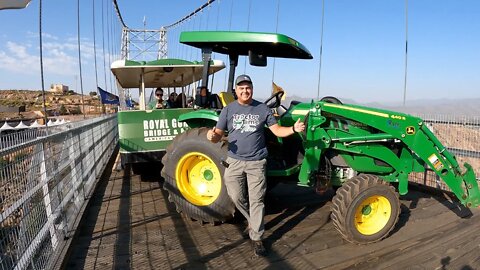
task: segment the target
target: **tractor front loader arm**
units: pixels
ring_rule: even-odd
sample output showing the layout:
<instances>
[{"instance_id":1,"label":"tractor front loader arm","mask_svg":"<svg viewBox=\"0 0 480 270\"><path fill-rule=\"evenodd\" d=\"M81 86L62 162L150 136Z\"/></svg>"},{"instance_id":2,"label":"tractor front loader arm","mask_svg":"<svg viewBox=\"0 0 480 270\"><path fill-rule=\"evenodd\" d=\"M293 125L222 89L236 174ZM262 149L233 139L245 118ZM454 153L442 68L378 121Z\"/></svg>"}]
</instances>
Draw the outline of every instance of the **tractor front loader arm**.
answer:
<instances>
[{"instance_id":1,"label":"tractor front loader arm","mask_svg":"<svg viewBox=\"0 0 480 270\"><path fill-rule=\"evenodd\" d=\"M424 164L432 169L446 184L463 204L468 207L475 207L480 205L480 193L478 185L473 169L468 163L464 163L465 171L461 169L455 158L442 144L428 128L420 118L406 114L354 105L337 104L319 101L320 102L312 102L308 118L306 139L304 143L305 147L305 157L308 166L302 166L299 178L301 184L308 182L306 175L318 168L314 162L320 162L320 156L326 149L346 153L350 156L363 157L383 161L391 167L393 172L388 175L384 174L384 179L399 182L399 194L407 194L408 174L414 171L425 171L423 167L419 169L413 164ZM398 154L393 155L384 151L390 151L386 145L387 141L402 149ZM374 149L379 149L377 153Z\"/></svg>"},{"instance_id":2,"label":"tractor front loader arm","mask_svg":"<svg viewBox=\"0 0 480 270\"><path fill-rule=\"evenodd\" d=\"M418 122L419 131L414 140L407 145L414 151L447 185L462 203L468 207L476 207L480 205L480 193L475 174L471 165L467 163L464 163L465 171L463 172L454 156L448 151L421 120Z\"/></svg>"}]
</instances>

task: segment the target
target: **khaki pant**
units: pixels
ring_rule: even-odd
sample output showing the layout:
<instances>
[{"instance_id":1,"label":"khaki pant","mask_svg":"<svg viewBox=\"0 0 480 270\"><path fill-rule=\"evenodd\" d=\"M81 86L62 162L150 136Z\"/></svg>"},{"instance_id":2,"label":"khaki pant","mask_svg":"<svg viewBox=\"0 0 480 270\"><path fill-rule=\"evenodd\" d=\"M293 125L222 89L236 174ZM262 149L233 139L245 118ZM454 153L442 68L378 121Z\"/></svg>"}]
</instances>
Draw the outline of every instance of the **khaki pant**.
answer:
<instances>
[{"instance_id":1,"label":"khaki pant","mask_svg":"<svg viewBox=\"0 0 480 270\"><path fill-rule=\"evenodd\" d=\"M264 230L264 215L265 213L264 198L266 191L266 158L258 161L243 161L228 157L226 161L230 166L225 170L224 179L228 194L240 212L244 215L248 222L250 229L250 238L253 240L261 240Z\"/></svg>"}]
</instances>

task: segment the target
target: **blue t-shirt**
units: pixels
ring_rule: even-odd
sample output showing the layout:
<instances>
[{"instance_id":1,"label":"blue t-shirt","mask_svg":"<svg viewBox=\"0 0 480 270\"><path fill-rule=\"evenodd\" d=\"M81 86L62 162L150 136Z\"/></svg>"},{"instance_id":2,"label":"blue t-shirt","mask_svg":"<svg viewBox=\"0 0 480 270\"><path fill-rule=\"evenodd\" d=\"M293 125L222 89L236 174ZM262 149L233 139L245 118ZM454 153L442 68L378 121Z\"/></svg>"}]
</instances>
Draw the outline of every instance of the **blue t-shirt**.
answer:
<instances>
[{"instance_id":1,"label":"blue t-shirt","mask_svg":"<svg viewBox=\"0 0 480 270\"><path fill-rule=\"evenodd\" d=\"M252 100L251 104L246 105L242 105L236 101L231 103L221 111L216 128L223 130L228 131L228 138L229 144L228 156L236 159L249 161L260 160L266 158L268 154L265 142L265 138L264 129L266 124L269 127L277 123L277 122L270 109L265 104L255 100Z\"/></svg>"}]
</instances>

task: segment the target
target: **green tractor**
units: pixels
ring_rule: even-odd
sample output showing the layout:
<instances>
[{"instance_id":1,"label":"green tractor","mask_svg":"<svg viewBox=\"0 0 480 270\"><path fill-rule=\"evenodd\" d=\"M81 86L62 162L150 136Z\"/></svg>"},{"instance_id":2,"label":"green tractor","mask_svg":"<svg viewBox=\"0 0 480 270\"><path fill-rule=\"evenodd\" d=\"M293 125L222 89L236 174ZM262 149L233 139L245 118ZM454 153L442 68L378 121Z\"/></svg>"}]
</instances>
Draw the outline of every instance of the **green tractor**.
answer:
<instances>
[{"instance_id":1,"label":"green tractor","mask_svg":"<svg viewBox=\"0 0 480 270\"><path fill-rule=\"evenodd\" d=\"M298 185L323 190L328 187L338 187L332 202L331 218L335 227L346 241L359 244L376 242L386 237L397 223L400 212L399 194L405 195L408 191L408 175L413 172L423 172L429 167L446 183L462 204L468 207L480 206L480 195L477 181L471 166L465 162L463 169L424 123L422 119L401 113L353 105L344 104L334 97L328 97L308 103L292 102L287 108L280 103L283 92L279 91L264 102L277 114L279 124L290 127L298 118L306 124L305 131L286 138L276 138L266 127L269 156L267 160L267 173L269 184L288 179L296 179ZM164 187L169 193L169 198L176 206L178 211L191 218L208 222L222 222L232 217L235 208L226 191L222 178L225 169L228 143L224 140L214 144L206 139L206 132L216 124L220 109L197 110L180 115L179 120L188 123L190 129L176 137L168 147L162 160L163 164L162 176L165 180ZM201 49L204 60L209 60L212 52L228 54L230 62L228 89L233 89L233 79L239 55L248 55L252 65L265 66L267 57L277 57L303 59L312 59L311 53L301 44L288 36L280 34L241 32L182 32L180 42ZM205 72L201 84L207 86ZM209 61L203 61L207 70Z\"/></svg>"}]
</instances>

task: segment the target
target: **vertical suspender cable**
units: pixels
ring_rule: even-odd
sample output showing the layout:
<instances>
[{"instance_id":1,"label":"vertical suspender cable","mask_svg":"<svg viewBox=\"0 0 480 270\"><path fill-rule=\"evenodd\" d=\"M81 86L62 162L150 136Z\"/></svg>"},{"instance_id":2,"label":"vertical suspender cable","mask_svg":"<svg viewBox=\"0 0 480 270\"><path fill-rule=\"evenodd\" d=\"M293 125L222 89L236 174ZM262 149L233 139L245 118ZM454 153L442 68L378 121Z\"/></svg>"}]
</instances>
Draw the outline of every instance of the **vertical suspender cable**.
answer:
<instances>
[{"instance_id":1,"label":"vertical suspender cable","mask_svg":"<svg viewBox=\"0 0 480 270\"><path fill-rule=\"evenodd\" d=\"M193 31L197 30L195 29L196 21L196 17L195 15L192 19L192 31ZM193 51L191 46L190 49L190 55L189 59L192 60L193 58Z\"/></svg>"},{"instance_id":2,"label":"vertical suspender cable","mask_svg":"<svg viewBox=\"0 0 480 270\"><path fill-rule=\"evenodd\" d=\"M325 2L326 1L322 0L322 12L321 31L320 52L319 59L319 71L318 76L317 95L317 99L319 99L320 95L321 77L322 62L323 48L323 42L324 28L324 24L325 4L324 6Z\"/></svg>"},{"instance_id":3,"label":"vertical suspender cable","mask_svg":"<svg viewBox=\"0 0 480 270\"><path fill-rule=\"evenodd\" d=\"M407 67L408 61L407 63L408 57L408 0L405 0L405 58L404 77L404 85L403 102L403 106L407 105L406 104L406 100L407 84Z\"/></svg>"},{"instance_id":4,"label":"vertical suspender cable","mask_svg":"<svg viewBox=\"0 0 480 270\"><path fill-rule=\"evenodd\" d=\"M232 26L232 22L233 10L234 0L231 0L231 7L229 19L229 31L230 31Z\"/></svg>"},{"instance_id":5,"label":"vertical suspender cable","mask_svg":"<svg viewBox=\"0 0 480 270\"><path fill-rule=\"evenodd\" d=\"M220 2L221 1L217 2L217 12L216 23L215 30L218 30L219 15L220 7ZM213 73L212 76L211 85L210 89L213 90L213 82L215 77L215 73ZM215 53L213 53L213 58L215 58Z\"/></svg>"},{"instance_id":6,"label":"vertical suspender cable","mask_svg":"<svg viewBox=\"0 0 480 270\"><path fill-rule=\"evenodd\" d=\"M93 8L92 10L93 14L93 32L94 50L94 57L95 75L96 91L98 92L98 70L97 61L96 42L96 34L95 15L95 0L92 0ZM104 106L102 103L102 114L106 113L105 112ZM100 93L97 94L100 96ZM101 101L101 98L100 99Z\"/></svg>"},{"instance_id":7,"label":"vertical suspender cable","mask_svg":"<svg viewBox=\"0 0 480 270\"><path fill-rule=\"evenodd\" d=\"M280 2L280 0L277 0L276 24L275 29L275 33L278 33L279 14ZM274 56L273 60L272 77L272 94L273 92L273 85L275 77L275 69L276 63L276 59Z\"/></svg>"},{"instance_id":8,"label":"vertical suspender cable","mask_svg":"<svg viewBox=\"0 0 480 270\"><path fill-rule=\"evenodd\" d=\"M206 24L205 30L208 30L209 21L210 7L211 9L210 2L209 0L207 3L208 4L207 7L208 9L206 13L207 13Z\"/></svg>"},{"instance_id":9,"label":"vertical suspender cable","mask_svg":"<svg viewBox=\"0 0 480 270\"><path fill-rule=\"evenodd\" d=\"M96 35L95 18L95 0L92 0L93 8L92 13L93 11L93 32L94 50L94 59L95 73L95 77L96 87L98 87L98 75L97 68L97 64L96 41Z\"/></svg>"},{"instance_id":10,"label":"vertical suspender cable","mask_svg":"<svg viewBox=\"0 0 480 270\"><path fill-rule=\"evenodd\" d=\"M113 41L114 43L114 37L113 39L114 34L113 29L113 11L112 7L111 5L109 9L112 9L110 12L109 18L110 24L109 28L110 30L109 38L110 42L109 51L109 68L113 60L114 46ZM108 73L109 73L111 89L112 93L113 93L115 89L115 92L117 95L116 87L114 87L112 72L109 71Z\"/></svg>"},{"instance_id":11,"label":"vertical suspender cable","mask_svg":"<svg viewBox=\"0 0 480 270\"><path fill-rule=\"evenodd\" d=\"M247 31L246 29L247 33L249 31L250 21L251 11L251 7L252 1L250 0L249 1L248 17L247 22ZM246 72L246 62L247 56L245 56L244 59L244 75Z\"/></svg>"},{"instance_id":12,"label":"vertical suspender cable","mask_svg":"<svg viewBox=\"0 0 480 270\"><path fill-rule=\"evenodd\" d=\"M105 51L104 28L104 0L102 0L102 15L101 13L102 21L102 49L103 55L104 73L104 81L105 85L104 85L106 92L107 90L107 78L106 71L105 54L106 53Z\"/></svg>"},{"instance_id":13,"label":"vertical suspender cable","mask_svg":"<svg viewBox=\"0 0 480 270\"><path fill-rule=\"evenodd\" d=\"M82 66L81 61L81 54L80 35L80 0L77 0L77 33L78 49L78 53L80 80L81 96L82 106L82 110L84 119L86 118L85 111L84 95L83 88Z\"/></svg>"},{"instance_id":14,"label":"vertical suspender cable","mask_svg":"<svg viewBox=\"0 0 480 270\"><path fill-rule=\"evenodd\" d=\"M232 22L233 10L234 0L231 0L230 12L229 21L229 31L231 31ZM230 92L233 90L231 89L227 89L228 77L228 71L225 71L224 88L226 92Z\"/></svg>"},{"instance_id":15,"label":"vertical suspender cable","mask_svg":"<svg viewBox=\"0 0 480 270\"><path fill-rule=\"evenodd\" d=\"M221 0L218 2L217 3L217 10L216 25L216 30L218 31L219 18L220 8L220 4Z\"/></svg>"},{"instance_id":16,"label":"vertical suspender cable","mask_svg":"<svg viewBox=\"0 0 480 270\"><path fill-rule=\"evenodd\" d=\"M110 67L111 60L111 56L110 37L110 26L109 22L110 20L109 9L108 0L106 2L106 20L107 38L108 61ZM113 93L112 83L111 76L110 77L111 72L108 72L109 74L108 79L109 77L110 86L109 88L111 93ZM107 68L105 71L107 74L107 70L108 70Z\"/></svg>"},{"instance_id":17,"label":"vertical suspender cable","mask_svg":"<svg viewBox=\"0 0 480 270\"><path fill-rule=\"evenodd\" d=\"M42 0L40 0L39 3L39 39L40 59L40 67L41 79L42 93L43 103L44 119L46 128L46 132L48 135L48 119L46 107L45 88L44 79L43 60L42 29Z\"/></svg>"}]
</instances>

